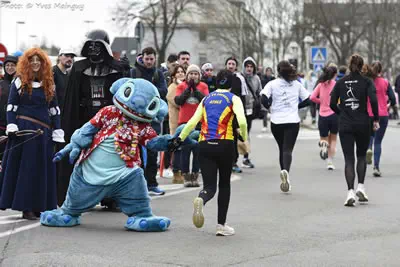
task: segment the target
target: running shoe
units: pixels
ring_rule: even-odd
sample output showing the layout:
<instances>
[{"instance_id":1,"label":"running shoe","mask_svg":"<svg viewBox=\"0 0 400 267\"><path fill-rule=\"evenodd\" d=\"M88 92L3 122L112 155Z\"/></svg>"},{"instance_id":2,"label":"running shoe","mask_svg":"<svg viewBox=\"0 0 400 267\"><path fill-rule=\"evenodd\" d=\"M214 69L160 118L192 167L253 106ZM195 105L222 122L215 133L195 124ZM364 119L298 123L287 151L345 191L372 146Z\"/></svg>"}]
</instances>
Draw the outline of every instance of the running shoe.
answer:
<instances>
[{"instance_id":1,"label":"running shoe","mask_svg":"<svg viewBox=\"0 0 400 267\"><path fill-rule=\"evenodd\" d=\"M372 159L373 153L372 149L368 149L367 151L366 158L367 164L370 165L372 164Z\"/></svg>"},{"instance_id":2,"label":"running shoe","mask_svg":"<svg viewBox=\"0 0 400 267\"><path fill-rule=\"evenodd\" d=\"M327 167L328 170L335 170L335 167L332 162L328 162Z\"/></svg>"},{"instance_id":3,"label":"running shoe","mask_svg":"<svg viewBox=\"0 0 400 267\"><path fill-rule=\"evenodd\" d=\"M267 131L267 127L263 127L261 131L263 132L261 133L266 133Z\"/></svg>"},{"instance_id":4,"label":"running shoe","mask_svg":"<svg viewBox=\"0 0 400 267\"><path fill-rule=\"evenodd\" d=\"M381 177L382 175L382 174L379 168L378 167L374 167L373 174L374 177Z\"/></svg>"},{"instance_id":5,"label":"running shoe","mask_svg":"<svg viewBox=\"0 0 400 267\"><path fill-rule=\"evenodd\" d=\"M247 159L244 159L242 163L242 167L247 168L253 168L255 167L253 163L251 162L249 158L245 158Z\"/></svg>"},{"instance_id":6,"label":"running shoe","mask_svg":"<svg viewBox=\"0 0 400 267\"><path fill-rule=\"evenodd\" d=\"M286 170L282 170L280 173L280 177L282 182L280 186L281 191L287 193L285 192L289 192L291 189L291 187L289 178L289 174Z\"/></svg>"},{"instance_id":7,"label":"running shoe","mask_svg":"<svg viewBox=\"0 0 400 267\"><path fill-rule=\"evenodd\" d=\"M321 147L320 156L322 160L326 160L328 157L328 148L329 146L328 142L324 141L320 141L319 146Z\"/></svg>"},{"instance_id":8,"label":"running shoe","mask_svg":"<svg viewBox=\"0 0 400 267\"><path fill-rule=\"evenodd\" d=\"M357 189L356 194L358 198L358 201L364 203L368 202L368 197L366 193L365 192L365 188L364 184L358 184L358 185Z\"/></svg>"},{"instance_id":9,"label":"running shoe","mask_svg":"<svg viewBox=\"0 0 400 267\"><path fill-rule=\"evenodd\" d=\"M344 204L346 206L351 207L355 206L355 194L353 189L352 189L348 191L347 198Z\"/></svg>"},{"instance_id":10,"label":"running shoe","mask_svg":"<svg viewBox=\"0 0 400 267\"><path fill-rule=\"evenodd\" d=\"M221 224L217 224L216 236L231 236L235 234L235 232L234 228L231 227L226 224L222 225Z\"/></svg>"},{"instance_id":11,"label":"running shoe","mask_svg":"<svg viewBox=\"0 0 400 267\"><path fill-rule=\"evenodd\" d=\"M232 172L235 173L242 173L242 171L240 167L236 164L234 164L232 168Z\"/></svg>"},{"instance_id":12,"label":"running shoe","mask_svg":"<svg viewBox=\"0 0 400 267\"><path fill-rule=\"evenodd\" d=\"M169 169L164 169L163 172L163 178L170 179L172 179L174 176L174 174L172 170L168 168Z\"/></svg>"},{"instance_id":13,"label":"running shoe","mask_svg":"<svg viewBox=\"0 0 400 267\"><path fill-rule=\"evenodd\" d=\"M198 197L194 199L194 207L193 218L192 216L193 223L197 228L201 228L204 224L204 218L203 209L204 203L202 198Z\"/></svg>"},{"instance_id":14,"label":"running shoe","mask_svg":"<svg viewBox=\"0 0 400 267\"><path fill-rule=\"evenodd\" d=\"M148 189L149 195L154 196L158 196L166 194L164 193L166 192L157 186L152 186L154 187L148 187Z\"/></svg>"}]
</instances>

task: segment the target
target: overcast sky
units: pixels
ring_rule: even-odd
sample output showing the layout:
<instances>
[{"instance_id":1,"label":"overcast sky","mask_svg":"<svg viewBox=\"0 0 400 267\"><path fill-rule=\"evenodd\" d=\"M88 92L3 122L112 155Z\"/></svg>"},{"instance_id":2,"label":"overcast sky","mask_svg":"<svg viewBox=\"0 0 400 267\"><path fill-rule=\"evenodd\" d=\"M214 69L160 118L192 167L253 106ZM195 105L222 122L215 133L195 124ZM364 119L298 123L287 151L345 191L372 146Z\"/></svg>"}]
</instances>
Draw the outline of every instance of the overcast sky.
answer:
<instances>
[{"instance_id":1,"label":"overcast sky","mask_svg":"<svg viewBox=\"0 0 400 267\"><path fill-rule=\"evenodd\" d=\"M110 36L111 40L116 36L122 35L120 31L112 20L112 16L111 12L118 1L114 0L47 0L10 0L11 3L5 5L0 3L1 8L0 21L0 42L6 45L9 53L16 51L16 21L23 21L26 23L18 26L18 45L23 43L29 46L40 43L45 37L49 43L53 43L57 46L71 46L79 52L86 32L90 29L100 28L106 30ZM93 23L84 23L85 20L93 21ZM30 37L30 35L35 35L38 37Z\"/></svg>"}]
</instances>

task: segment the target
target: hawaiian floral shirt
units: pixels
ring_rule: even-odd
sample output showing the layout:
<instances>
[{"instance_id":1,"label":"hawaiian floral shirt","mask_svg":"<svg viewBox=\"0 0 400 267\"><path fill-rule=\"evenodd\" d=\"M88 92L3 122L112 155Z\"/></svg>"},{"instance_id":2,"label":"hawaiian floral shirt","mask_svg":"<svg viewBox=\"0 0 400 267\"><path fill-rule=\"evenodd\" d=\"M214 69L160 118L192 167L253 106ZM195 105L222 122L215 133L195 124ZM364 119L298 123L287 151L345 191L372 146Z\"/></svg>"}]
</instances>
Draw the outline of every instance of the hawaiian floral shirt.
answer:
<instances>
[{"instance_id":1,"label":"hawaiian floral shirt","mask_svg":"<svg viewBox=\"0 0 400 267\"><path fill-rule=\"evenodd\" d=\"M89 149L82 151L80 158L77 164L79 164L87 158L89 157L93 150L97 148L106 138L115 133L114 142L115 140L115 150L126 163L126 166L131 168L141 165L140 152L140 148L138 144L145 146L147 142L158 135L149 123L137 122L125 116L119 109L114 106L108 106L101 109L90 121L93 126L101 130L95 135L92 143Z\"/></svg>"}]
</instances>

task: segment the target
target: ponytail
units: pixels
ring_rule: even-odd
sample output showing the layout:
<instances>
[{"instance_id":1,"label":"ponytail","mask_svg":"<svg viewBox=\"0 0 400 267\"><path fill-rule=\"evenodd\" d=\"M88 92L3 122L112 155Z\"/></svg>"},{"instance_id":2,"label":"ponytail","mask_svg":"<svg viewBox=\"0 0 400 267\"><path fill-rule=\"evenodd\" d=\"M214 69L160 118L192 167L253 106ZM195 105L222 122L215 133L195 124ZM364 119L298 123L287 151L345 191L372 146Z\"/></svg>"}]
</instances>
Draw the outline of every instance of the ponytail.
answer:
<instances>
[{"instance_id":1,"label":"ponytail","mask_svg":"<svg viewBox=\"0 0 400 267\"><path fill-rule=\"evenodd\" d=\"M289 82L293 81L297 79L297 72L295 67L287 61L285 60L284 60L280 62L279 63L277 67L277 68L279 76L288 82Z\"/></svg>"},{"instance_id":2,"label":"ponytail","mask_svg":"<svg viewBox=\"0 0 400 267\"><path fill-rule=\"evenodd\" d=\"M324 83L325 82L333 79L337 73L337 67L333 66L329 66L331 67L325 67L323 70L323 72L320 78L319 77L320 82Z\"/></svg>"},{"instance_id":3,"label":"ponytail","mask_svg":"<svg viewBox=\"0 0 400 267\"><path fill-rule=\"evenodd\" d=\"M382 69L383 69L381 62L377 61L375 62L373 62L371 66L372 78L375 79L379 76L380 73L382 73Z\"/></svg>"},{"instance_id":4,"label":"ponytail","mask_svg":"<svg viewBox=\"0 0 400 267\"><path fill-rule=\"evenodd\" d=\"M361 71L361 74L369 78L374 79L373 71L372 70L370 66L371 65L365 64L364 64Z\"/></svg>"},{"instance_id":5,"label":"ponytail","mask_svg":"<svg viewBox=\"0 0 400 267\"><path fill-rule=\"evenodd\" d=\"M350 59L349 68L350 72L355 73L353 72L361 73L364 62L363 58L359 55L357 54L353 54Z\"/></svg>"}]
</instances>

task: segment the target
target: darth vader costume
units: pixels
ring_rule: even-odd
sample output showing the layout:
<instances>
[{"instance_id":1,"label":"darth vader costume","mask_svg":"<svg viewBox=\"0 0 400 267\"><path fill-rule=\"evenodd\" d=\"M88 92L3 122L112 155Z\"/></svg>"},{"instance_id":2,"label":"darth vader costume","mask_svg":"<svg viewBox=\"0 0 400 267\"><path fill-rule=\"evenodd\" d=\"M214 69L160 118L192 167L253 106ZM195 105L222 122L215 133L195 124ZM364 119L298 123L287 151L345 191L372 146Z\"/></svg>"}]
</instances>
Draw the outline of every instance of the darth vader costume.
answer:
<instances>
[{"instance_id":1,"label":"darth vader costume","mask_svg":"<svg viewBox=\"0 0 400 267\"><path fill-rule=\"evenodd\" d=\"M93 117L102 108L112 104L112 95L109 89L114 82L122 77L126 67L124 63L113 58L108 34L102 30L94 30L88 33L86 42L85 42L81 51L81 55L87 59L75 62L71 69L68 83L64 98L64 104L61 108L62 123L62 127L65 133L65 137L66 143L69 143L71 137L75 130L79 128ZM68 159L59 163L57 167L58 171L57 180L58 205L61 206L65 199L73 166L69 164ZM63 147L58 147L58 151Z\"/></svg>"}]
</instances>

